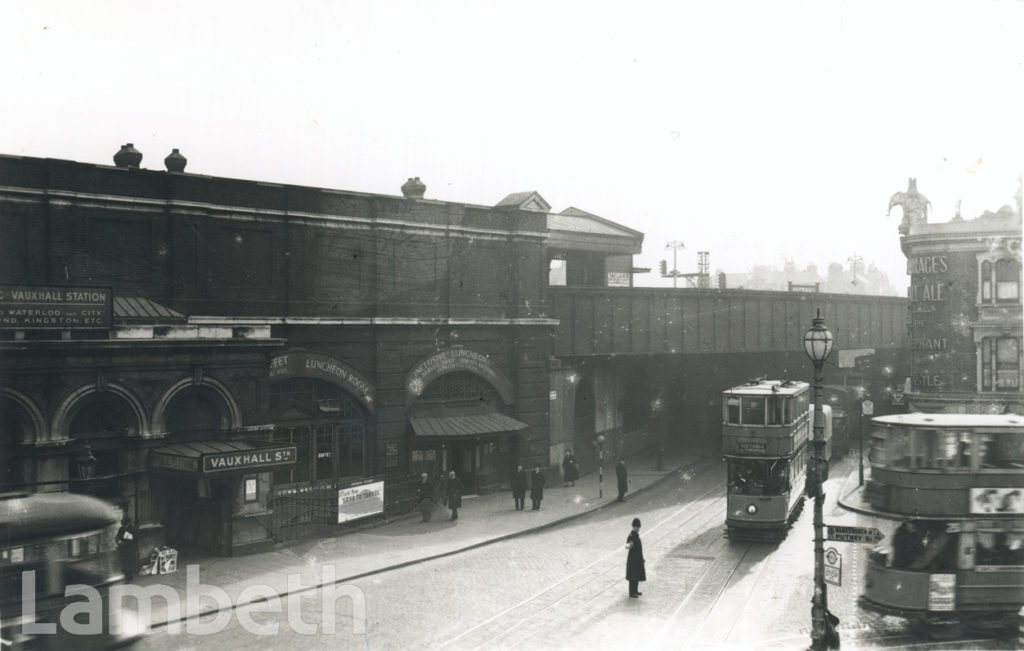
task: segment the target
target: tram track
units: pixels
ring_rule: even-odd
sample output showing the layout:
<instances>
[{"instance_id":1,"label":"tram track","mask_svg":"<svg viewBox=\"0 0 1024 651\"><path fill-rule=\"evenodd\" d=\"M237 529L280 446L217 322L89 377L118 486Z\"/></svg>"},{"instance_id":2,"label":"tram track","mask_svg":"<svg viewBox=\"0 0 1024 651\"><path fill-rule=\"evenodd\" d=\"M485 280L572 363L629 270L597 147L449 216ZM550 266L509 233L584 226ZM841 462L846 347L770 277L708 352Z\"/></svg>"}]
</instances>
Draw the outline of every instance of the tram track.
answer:
<instances>
[{"instance_id":1,"label":"tram track","mask_svg":"<svg viewBox=\"0 0 1024 651\"><path fill-rule=\"evenodd\" d=\"M612 590L621 590L621 576L609 577L610 572L622 572L623 554L621 546L616 548L543 589L440 644L438 648L470 648L477 649L499 647L504 648L522 645L544 632L543 628L559 608L571 609L576 614L580 607L594 602ZM704 480L699 488L699 494L689 498L685 504L646 529L646 548L656 555L666 546L678 544L678 531L696 522L698 526L709 521L710 517L720 518L725 506L724 485L720 478L711 474L698 473ZM669 528L652 539L650 533Z\"/></svg>"}]
</instances>

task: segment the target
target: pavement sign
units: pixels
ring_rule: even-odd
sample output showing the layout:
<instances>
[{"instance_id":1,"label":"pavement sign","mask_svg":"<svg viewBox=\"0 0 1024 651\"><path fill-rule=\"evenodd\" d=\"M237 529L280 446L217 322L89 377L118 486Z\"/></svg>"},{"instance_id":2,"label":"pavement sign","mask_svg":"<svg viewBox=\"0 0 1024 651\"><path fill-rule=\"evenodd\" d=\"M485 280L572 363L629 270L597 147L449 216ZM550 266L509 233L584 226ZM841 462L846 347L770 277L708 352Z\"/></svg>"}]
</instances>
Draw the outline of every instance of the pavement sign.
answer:
<instances>
[{"instance_id":1,"label":"pavement sign","mask_svg":"<svg viewBox=\"0 0 1024 651\"><path fill-rule=\"evenodd\" d=\"M884 534L876 528L870 527L861 527L839 526L826 525L827 529L826 538L831 541L840 542L867 543L878 543L884 538Z\"/></svg>"},{"instance_id":2,"label":"pavement sign","mask_svg":"<svg viewBox=\"0 0 1024 651\"><path fill-rule=\"evenodd\" d=\"M831 547L824 551L824 563L823 567L824 573L824 581L835 586L841 586L841 579L842 557L835 548Z\"/></svg>"}]
</instances>

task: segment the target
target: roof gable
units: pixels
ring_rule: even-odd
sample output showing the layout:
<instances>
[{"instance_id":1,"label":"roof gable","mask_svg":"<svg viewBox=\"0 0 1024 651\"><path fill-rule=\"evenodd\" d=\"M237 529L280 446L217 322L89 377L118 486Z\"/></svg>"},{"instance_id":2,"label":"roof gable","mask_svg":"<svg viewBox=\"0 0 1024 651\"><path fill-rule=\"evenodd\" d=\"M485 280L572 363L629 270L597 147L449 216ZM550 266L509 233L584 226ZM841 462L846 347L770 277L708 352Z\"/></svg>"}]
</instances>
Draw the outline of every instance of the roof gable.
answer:
<instances>
[{"instance_id":1,"label":"roof gable","mask_svg":"<svg viewBox=\"0 0 1024 651\"><path fill-rule=\"evenodd\" d=\"M507 196L494 206L497 208L515 208L521 210L546 213L551 210L551 206L535 191L514 193Z\"/></svg>"}]
</instances>

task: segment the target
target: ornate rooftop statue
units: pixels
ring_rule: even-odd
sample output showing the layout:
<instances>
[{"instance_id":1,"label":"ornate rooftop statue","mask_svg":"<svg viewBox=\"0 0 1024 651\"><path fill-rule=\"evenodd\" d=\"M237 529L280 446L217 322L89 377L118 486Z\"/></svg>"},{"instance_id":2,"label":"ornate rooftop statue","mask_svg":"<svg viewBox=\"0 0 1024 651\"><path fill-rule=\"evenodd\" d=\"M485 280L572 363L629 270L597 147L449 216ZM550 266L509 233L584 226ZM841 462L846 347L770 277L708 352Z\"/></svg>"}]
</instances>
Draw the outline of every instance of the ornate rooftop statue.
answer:
<instances>
[{"instance_id":1,"label":"ornate rooftop statue","mask_svg":"<svg viewBox=\"0 0 1024 651\"><path fill-rule=\"evenodd\" d=\"M907 192L898 192L892 195L887 213L891 214L893 206L901 206L903 213L903 219L899 227L900 234L907 234L911 225L923 224L927 223L927 215L930 202L924 195L917 192L916 178L909 178Z\"/></svg>"}]
</instances>

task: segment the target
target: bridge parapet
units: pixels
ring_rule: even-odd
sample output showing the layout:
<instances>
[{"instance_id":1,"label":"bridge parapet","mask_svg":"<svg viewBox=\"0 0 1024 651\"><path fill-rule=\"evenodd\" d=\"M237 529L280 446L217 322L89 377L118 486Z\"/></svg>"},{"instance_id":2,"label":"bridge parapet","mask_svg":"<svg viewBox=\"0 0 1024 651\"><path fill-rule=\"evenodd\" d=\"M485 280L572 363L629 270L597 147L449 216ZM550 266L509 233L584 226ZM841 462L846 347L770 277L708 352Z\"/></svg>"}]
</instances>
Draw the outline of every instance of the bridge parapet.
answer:
<instances>
[{"instance_id":1,"label":"bridge parapet","mask_svg":"<svg viewBox=\"0 0 1024 651\"><path fill-rule=\"evenodd\" d=\"M834 336L837 349L900 348L908 345L908 299L900 297L761 291L734 289L687 290L651 288L564 288L548 288L553 314L560 322L556 330L555 356L586 356L728 352L785 352L800 350L802 337L819 308Z\"/></svg>"}]
</instances>

